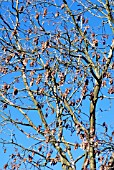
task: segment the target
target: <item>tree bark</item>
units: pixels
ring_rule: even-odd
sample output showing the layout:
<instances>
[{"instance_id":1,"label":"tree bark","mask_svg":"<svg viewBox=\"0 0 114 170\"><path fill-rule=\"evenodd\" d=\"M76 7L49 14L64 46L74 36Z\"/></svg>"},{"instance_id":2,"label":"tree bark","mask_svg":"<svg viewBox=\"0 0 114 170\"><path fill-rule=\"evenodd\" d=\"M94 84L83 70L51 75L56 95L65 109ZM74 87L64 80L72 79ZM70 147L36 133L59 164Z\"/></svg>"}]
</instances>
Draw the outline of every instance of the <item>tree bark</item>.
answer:
<instances>
[{"instance_id":1,"label":"tree bark","mask_svg":"<svg viewBox=\"0 0 114 170\"><path fill-rule=\"evenodd\" d=\"M96 127L95 125L96 119L95 113L97 101L98 100L98 96L101 85L101 84L96 83L95 88L94 86L93 99L91 100L90 109L90 122L89 137L89 142L90 146L89 149L90 165L90 170L96 170L96 164L95 153L94 142Z\"/></svg>"}]
</instances>

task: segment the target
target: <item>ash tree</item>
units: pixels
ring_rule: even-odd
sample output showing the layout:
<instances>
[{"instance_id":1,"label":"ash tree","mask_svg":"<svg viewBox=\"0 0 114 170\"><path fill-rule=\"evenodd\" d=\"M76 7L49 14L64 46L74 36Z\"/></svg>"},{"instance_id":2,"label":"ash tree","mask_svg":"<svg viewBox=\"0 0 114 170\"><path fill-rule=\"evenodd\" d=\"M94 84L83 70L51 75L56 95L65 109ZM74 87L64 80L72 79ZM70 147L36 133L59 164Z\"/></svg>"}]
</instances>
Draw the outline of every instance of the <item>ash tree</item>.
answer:
<instances>
[{"instance_id":1,"label":"ash tree","mask_svg":"<svg viewBox=\"0 0 114 170\"><path fill-rule=\"evenodd\" d=\"M7 169L42 169L85 170L93 170L98 169L103 170L114 169L114 112L114 57L114 10L113 1L105 0L51 0L1 0L0 3L0 91L0 142L1 154L4 158L0 160L0 168Z\"/></svg>"}]
</instances>

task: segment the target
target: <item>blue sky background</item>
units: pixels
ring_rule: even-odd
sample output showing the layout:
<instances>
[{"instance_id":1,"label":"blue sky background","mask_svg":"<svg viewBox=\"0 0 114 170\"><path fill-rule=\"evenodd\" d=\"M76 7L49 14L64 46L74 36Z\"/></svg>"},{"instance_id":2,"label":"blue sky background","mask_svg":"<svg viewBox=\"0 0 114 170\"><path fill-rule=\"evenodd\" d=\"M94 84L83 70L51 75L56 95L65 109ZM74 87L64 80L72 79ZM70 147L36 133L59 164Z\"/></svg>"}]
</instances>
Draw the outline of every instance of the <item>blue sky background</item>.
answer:
<instances>
[{"instance_id":1,"label":"blue sky background","mask_svg":"<svg viewBox=\"0 0 114 170\"><path fill-rule=\"evenodd\" d=\"M61 31L65 32L64 26L70 30L69 33L72 37L73 40L74 34L72 33L72 29L74 26L71 21L71 19L64 11L64 9L60 11L59 9L52 6L51 7L47 7L48 13L46 17L40 16L40 20L43 25L44 21L44 27L47 32L51 32L53 34L56 28L56 32ZM114 99L109 99L111 100L105 99L101 100L99 99L97 106L96 112L97 134L99 139L101 136L106 140L106 136L103 135L105 130L102 126L103 122L106 122L108 129L108 133L111 134L114 129ZM102 20L92 16L89 12L85 13L81 15L90 21L86 24L90 26L87 36L89 40L92 32L94 32L98 35L96 37L99 41L99 46L98 53L109 50L107 44L111 45L112 39L114 38L111 30L108 25L102 25ZM0 79L0 88L2 88L3 83L10 83L14 81L15 77L19 76L19 82L12 84L12 89L8 92L12 93L14 86L20 90L18 95L14 97L10 96L12 101L19 105L28 106L33 105L33 102L30 101L29 98L22 99L23 103L19 100L15 100L20 96L26 96L27 94L21 90L25 87L24 86L22 80L20 70L15 73L10 73L2 77L2 74L0 73L1 78ZM25 14L20 14L20 28L22 29L19 33L22 39L21 42L22 46L29 51L33 49L34 47L33 41L33 37L36 36L34 33L28 35L27 29L34 29ZM0 133L0 138L9 140L11 137L11 133L15 133L15 136L18 143L28 147L29 147L37 142L32 139L28 138L16 129L15 126L9 123L6 123L1 134ZM2 8L0 8L0 13L4 16L6 21L10 22L11 28L14 28L10 19L11 16L13 22L15 23L15 18L11 15L9 18L8 12L5 11L10 9L13 13L12 5L11 7L11 2L5 2L1 4ZM8 162L8 155L13 153L15 149L10 144L7 148L6 153L4 153L3 145L0 145L0 151L1 149L0 158L0 166L1 170L3 169L3 165ZM12 107L8 107L7 109L3 110L1 102L0 112L2 116L4 112L10 114L14 120L18 120L26 122L22 115L17 110ZM37 96L37 100L41 102L45 101L43 110L44 114L48 113L47 123L51 123L55 118L55 114L50 114L51 110L47 110L46 98L42 96ZM76 143L80 142L79 136L76 136L76 132L73 133L69 130L64 130L64 136L67 141L71 142ZM28 8L30 11L32 20L35 26L39 27L34 16L36 12L43 13L44 8L46 8L46 4L43 6L37 5L36 10L31 8L31 4ZM64 94L66 87L72 87L75 89L77 85L67 83L71 81L71 77L73 77L76 70L70 70L65 83L61 88L61 90ZM36 126L41 125L41 122L39 116L36 111L26 111L27 115L31 118ZM89 110L90 102L89 97L83 101L81 109L82 113L89 115ZM76 5L79 4L70 0L68 3L69 7L74 10L76 15L80 12L78 11L83 11L82 7ZM40 31L38 34L39 38L39 42L38 46L40 49L42 41L45 41L51 38L52 35L44 35L44 33L40 34ZM65 58L59 54L56 50L48 49L51 54L52 58L56 56L58 60L59 58L67 61L71 59L67 58L69 57ZM109 87L109 83L105 77L107 84L107 86L102 88L99 95L100 97L103 92L104 95L114 97L114 95L109 95L108 92ZM84 152L80 148L76 151L72 146L72 152L74 157L76 158ZM24 130L29 134L34 134L38 137L43 138L30 128L25 126ZM88 75L86 76L89 80L89 84L88 89L90 89L89 93L92 89L93 85L92 80L89 74L89 71L87 70ZM45 53L40 55L43 60L45 64L50 57ZM102 45L103 40L101 34L107 34L109 39L106 39L106 45ZM73 97L74 101L80 98L81 89L80 88L77 93ZM76 164L78 170L81 170L81 166L83 163L83 158ZM60 16L57 18L51 20L50 18L55 15L58 10L60 13ZM60 163L55 166L49 166L53 169L62 169ZM84 123L87 122L87 116L83 116L85 115L81 113L81 117ZM0 60L2 60L2 57L6 57L7 53L4 56L2 49L0 52L1 57ZM60 65L60 72L65 72L65 69ZM25 7L25 2L20 1L19 9L23 4ZM60 0L54 2L60 6L62 4ZM32 39L29 41L25 41L25 38L29 36ZM114 70L111 70L111 74L114 81ZM5 32L1 31L0 35L5 37ZM36 90L36 84L31 87L32 90ZM51 65L53 68L56 62L52 62ZM39 84L39 88L43 87L43 83ZM52 156L54 157L56 152L54 149ZM84 30L86 25L82 25L82 30ZM26 69L30 69L29 62ZM40 66L36 64L35 68L40 68ZM0 118L1 124L4 124L1 117ZM66 24L64 21L66 18L68 21ZM50 151L50 145L46 147L48 147L48 151ZM52 105L55 106L55 102L52 102ZM26 35L21 32L21 31L26 32ZM17 58L15 56L15 62L17 62ZM92 58L93 62L95 62L95 58ZM79 76L79 81L83 80ZM23 165L21 168L22 169L26 168ZM26 169L31 169L31 165ZM59 78L57 74L57 79L59 82ZM76 110L76 114L78 115L78 110ZM2 61L3 66L6 64ZM100 4L96 0L94 2ZM83 74L83 66L81 71ZM21 152L22 156L25 152ZM86 0L81 2L86 3ZM29 164L26 161L25 165ZM0 29L3 28L1 24ZM35 160L39 158L36 156ZM98 169L99 164L98 162L97 167ZM49 168L44 167L45 170ZM13 43L16 42L12 39ZM43 73L44 71L37 72ZM13 32L9 33L9 36ZM12 69L12 65L9 69ZM71 119L69 119L69 125ZM61 24L61 19L63 20ZM65 40L60 40L63 42ZM7 40L7 36L5 39ZM90 52L90 56L92 55ZM45 90L48 91L48 89ZM2 125L1 128L2 131Z\"/></svg>"}]
</instances>

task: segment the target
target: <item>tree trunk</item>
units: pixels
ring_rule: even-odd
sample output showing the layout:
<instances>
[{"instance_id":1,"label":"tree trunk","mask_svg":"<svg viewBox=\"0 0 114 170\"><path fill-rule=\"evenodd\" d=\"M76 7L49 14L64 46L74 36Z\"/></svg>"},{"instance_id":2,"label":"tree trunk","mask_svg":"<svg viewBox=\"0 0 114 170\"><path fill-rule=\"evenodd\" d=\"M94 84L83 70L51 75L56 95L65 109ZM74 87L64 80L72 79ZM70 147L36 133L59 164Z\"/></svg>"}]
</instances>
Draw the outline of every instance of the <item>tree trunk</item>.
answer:
<instances>
[{"instance_id":1,"label":"tree trunk","mask_svg":"<svg viewBox=\"0 0 114 170\"><path fill-rule=\"evenodd\" d=\"M96 118L95 114L96 106L98 98L98 96L100 88L101 85L97 83L94 88L93 97L91 100L90 109L90 122L89 141L90 146L89 150L90 164L90 170L96 170L96 161L95 154L94 141L96 128L95 125Z\"/></svg>"}]
</instances>

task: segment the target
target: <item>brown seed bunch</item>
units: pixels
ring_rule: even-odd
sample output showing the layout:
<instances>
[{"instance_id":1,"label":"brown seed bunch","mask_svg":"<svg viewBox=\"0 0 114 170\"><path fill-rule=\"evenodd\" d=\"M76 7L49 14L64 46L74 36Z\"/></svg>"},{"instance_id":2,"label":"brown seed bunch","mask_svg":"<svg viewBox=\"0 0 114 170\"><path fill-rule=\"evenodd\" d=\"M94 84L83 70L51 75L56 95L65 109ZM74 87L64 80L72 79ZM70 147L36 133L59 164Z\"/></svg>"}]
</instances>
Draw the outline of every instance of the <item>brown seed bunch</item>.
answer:
<instances>
[{"instance_id":1,"label":"brown seed bunch","mask_svg":"<svg viewBox=\"0 0 114 170\"><path fill-rule=\"evenodd\" d=\"M14 88L13 95L17 95L18 93L18 89L16 88Z\"/></svg>"}]
</instances>

